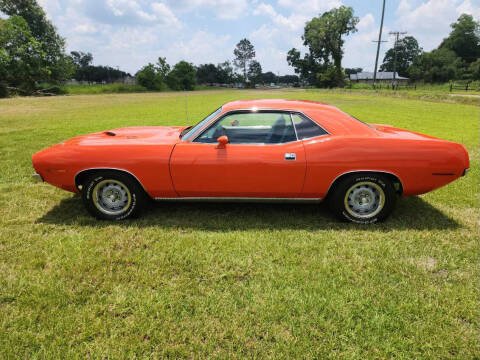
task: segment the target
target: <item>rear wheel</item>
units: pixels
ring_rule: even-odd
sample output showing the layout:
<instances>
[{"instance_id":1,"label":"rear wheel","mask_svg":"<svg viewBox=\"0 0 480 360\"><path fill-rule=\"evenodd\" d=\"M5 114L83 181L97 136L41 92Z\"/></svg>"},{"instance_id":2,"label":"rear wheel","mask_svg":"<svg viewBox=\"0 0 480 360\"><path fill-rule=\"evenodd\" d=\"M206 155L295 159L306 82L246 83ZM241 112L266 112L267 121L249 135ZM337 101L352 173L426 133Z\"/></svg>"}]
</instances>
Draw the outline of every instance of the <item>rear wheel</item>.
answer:
<instances>
[{"instance_id":1,"label":"rear wheel","mask_svg":"<svg viewBox=\"0 0 480 360\"><path fill-rule=\"evenodd\" d=\"M349 176L343 180L334 188L329 200L330 206L333 211L340 219L358 223L372 223L381 221L387 218L394 208L397 196L394 186L386 177L375 174L360 174Z\"/></svg>"},{"instance_id":2,"label":"rear wheel","mask_svg":"<svg viewBox=\"0 0 480 360\"><path fill-rule=\"evenodd\" d=\"M121 220L134 217L139 215L145 204L146 198L144 191L138 183L128 175L113 171L103 171L93 175L87 179L82 189L82 196L86 209L94 216L99 219L110 220Z\"/></svg>"}]
</instances>

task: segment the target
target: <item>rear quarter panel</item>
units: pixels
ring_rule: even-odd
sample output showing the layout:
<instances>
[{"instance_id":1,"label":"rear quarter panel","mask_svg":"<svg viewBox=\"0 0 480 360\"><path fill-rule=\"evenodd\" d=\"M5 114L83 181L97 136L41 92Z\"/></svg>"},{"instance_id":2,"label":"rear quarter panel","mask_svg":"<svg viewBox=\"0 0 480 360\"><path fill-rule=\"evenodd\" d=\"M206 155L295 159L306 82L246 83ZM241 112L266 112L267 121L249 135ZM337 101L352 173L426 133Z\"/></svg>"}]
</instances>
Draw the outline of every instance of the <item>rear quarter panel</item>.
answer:
<instances>
[{"instance_id":1,"label":"rear quarter panel","mask_svg":"<svg viewBox=\"0 0 480 360\"><path fill-rule=\"evenodd\" d=\"M331 185L337 177L349 172L362 171L381 171L394 174L401 180L403 188L403 195L416 195L424 193L445 185L461 176L464 170L468 165L468 158L465 154L462 145L441 140L432 139L427 140L383 138L379 137L363 138L340 136L328 136L304 141L307 164L306 178L303 191L305 196L316 196L325 197ZM435 174L454 174L452 175L433 175Z\"/></svg>"}]
</instances>

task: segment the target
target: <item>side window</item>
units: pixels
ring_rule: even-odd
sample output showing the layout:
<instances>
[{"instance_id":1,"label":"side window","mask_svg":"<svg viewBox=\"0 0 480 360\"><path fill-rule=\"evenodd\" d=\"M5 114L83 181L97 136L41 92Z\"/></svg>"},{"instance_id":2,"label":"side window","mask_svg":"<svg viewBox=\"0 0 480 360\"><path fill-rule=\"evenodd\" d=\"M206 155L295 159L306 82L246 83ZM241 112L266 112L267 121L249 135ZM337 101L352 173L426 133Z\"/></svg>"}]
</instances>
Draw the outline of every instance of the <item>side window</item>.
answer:
<instances>
[{"instance_id":1,"label":"side window","mask_svg":"<svg viewBox=\"0 0 480 360\"><path fill-rule=\"evenodd\" d=\"M218 138L224 135L228 137L230 143L235 144L258 143L272 144L289 142L297 140L291 119L288 113L271 112L248 112L244 113L236 113L226 116L214 124L193 141L195 142L208 143L216 143Z\"/></svg>"},{"instance_id":2,"label":"side window","mask_svg":"<svg viewBox=\"0 0 480 360\"><path fill-rule=\"evenodd\" d=\"M295 125L296 132L299 140L314 137L324 135L328 133L318 125L311 120L304 116L300 114L292 114L292 118Z\"/></svg>"}]
</instances>

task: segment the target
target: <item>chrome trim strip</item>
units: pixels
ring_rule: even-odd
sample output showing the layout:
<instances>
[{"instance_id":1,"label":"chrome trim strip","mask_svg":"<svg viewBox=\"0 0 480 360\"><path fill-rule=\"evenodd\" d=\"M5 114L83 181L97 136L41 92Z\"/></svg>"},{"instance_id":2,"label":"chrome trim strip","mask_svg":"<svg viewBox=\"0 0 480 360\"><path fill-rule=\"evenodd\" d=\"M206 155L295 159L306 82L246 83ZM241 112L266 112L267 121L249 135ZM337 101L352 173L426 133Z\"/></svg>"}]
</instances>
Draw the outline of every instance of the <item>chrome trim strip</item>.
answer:
<instances>
[{"instance_id":1,"label":"chrome trim strip","mask_svg":"<svg viewBox=\"0 0 480 360\"><path fill-rule=\"evenodd\" d=\"M310 139L310 138L299 140L296 131L295 126L291 117L292 113L296 113L300 114L304 116L325 131L326 133L315 137L330 135L332 134L321 126L307 115L301 111L292 109L265 108L259 108L253 107L251 108L243 108L231 110L225 112L220 114L215 118L213 119L202 128L198 130L197 134L184 141L187 142L192 142L212 125L226 116L231 113L240 112L265 112L269 111L274 112L283 112L289 114L294 128L297 139L296 141L300 141ZM268 145L275 145L273 144L265 144ZM253 144L251 143L245 143L248 144ZM284 144L283 142L279 144Z\"/></svg>"},{"instance_id":2,"label":"chrome trim strip","mask_svg":"<svg viewBox=\"0 0 480 360\"><path fill-rule=\"evenodd\" d=\"M293 119L291 111L289 114L292 125L294 129L296 139L298 140L296 141L300 140L298 136L297 130L293 120Z\"/></svg>"},{"instance_id":3,"label":"chrome trim strip","mask_svg":"<svg viewBox=\"0 0 480 360\"><path fill-rule=\"evenodd\" d=\"M111 170L122 171L129 174L135 178L142 187L147 194L149 194L148 192L140 180L132 173L131 172L124 169L119 168L101 167L97 167L93 168L89 168L78 171L75 175L74 178L75 187L79 190L82 190L78 188L76 179L79 174L86 171L93 170Z\"/></svg>"},{"instance_id":4,"label":"chrome trim strip","mask_svg":"<svg viewBox=\"0 0 480 360\"><path fill-rule=\"evenodd\" d=\"M278 203L287 202L300 202L298 203L307 202L321 202L323 198L277 198L243 197L178 197L174 198L170 197L155 197L155 201L175 201L198 202L262 202L273 203L280 202Z\"/></svg>"},{"instance_id":5,"label":"chrome trim strip","mask_svg":"<svg viewBox=\"0 0 480 360\"><path fill-rule=\"evenodd\" d=\"M399 180L402 187L402 192L404 189L403 182L399 176L394 173L388 171L378 170L371 170L360 169L362 170L358 170L348 171L341 174L336 177L335 178L330 184L327 190L326 194L328 194L331 188L331 187L336 180L342 176L348 174L358 173L367 172L373 172L389 174L395 176Z\"/></svg>"}]
</instances>

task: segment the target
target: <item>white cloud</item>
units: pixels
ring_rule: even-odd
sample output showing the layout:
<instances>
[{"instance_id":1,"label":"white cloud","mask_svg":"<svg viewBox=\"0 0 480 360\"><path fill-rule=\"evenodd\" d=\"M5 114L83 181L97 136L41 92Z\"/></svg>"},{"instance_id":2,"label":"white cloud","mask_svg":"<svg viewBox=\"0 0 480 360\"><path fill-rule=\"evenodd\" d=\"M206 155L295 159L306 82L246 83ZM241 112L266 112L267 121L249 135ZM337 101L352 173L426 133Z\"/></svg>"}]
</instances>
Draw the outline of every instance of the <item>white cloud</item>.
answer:
<instances>
[{"instance_id":1,"label":"white cloud","mask_svg":"<svg viewBox=\"0 0 480 360\"><path fill-rule=\"evenodd\" d=\"M305 23L309 18L308 16L293 13L288 18L276 12L274 8L268 4L262 3L254 10L253 14L257 16L266 16L270 18L273 23L281 27L285 27L284 31L296 31L303 30Z\"/></svg>"},{"instance_id":2,"label":"white cloud","mask_svg":"<svg viewBox=\"0 0 480 360\"><path fill-rule=\"evenodd\" d=\"M52 15L58 13L61 9L60 3L59 0L38 0L39 5L44 9L47 14L47 18L52 19Z\"/></svg>"},{"instance_id":3,"label":"white cloud","mask_svg":"<svg viewBox=\"0 0 480 360\"><path fill-rule=\"evenodd\" d=\"M210 62L215 63L231 58L235 43L242 37L247 36L255 46L257 57L265 71L293 73L293 69L287 66L286 53L293 47L305 52L301 38L305 22L325 11L343 4L343 0L102 0L38 0L60 32L67 40L67 49L93 52L95 64L117 66L133 73L148 62L155 62L158 56L165 56L171 64L183 59L197 64ZM480 0L397 0L389 3L383 39L388 39L388 30L408 31L408 35L415 36L426 51L438 46L441 41L450 31L449 25L456 20L461 13L469 13L480 19ZM362 14L357 32L345 38L344 67L362 67L368 70L373 70L378 32L378 20L369 11L374 5L369 1L362 1L355 9L356 14ZM379 61L383 61L384 51L392 46L391 42L383 44ZM389 8L396 4L398 9Z\"/></svg>"},{"instance_id":4,"label":"white cloud","mask_svg":"<svg viewBox=\"0 0 480 360\"><path fill-rule=\"evenodd\" d=\"M97 28L92 25L87 23L83 24L80 24L75 26L73 29L74 32L80 34L93 34L97 32Z\"/></svg>"},{"instance_id":5,"label":"white cloud","mask_svg":"<svg viewBox=\"0 0 480 360\"><path fill-rule=\"evenodd\" d=\"M106 0L106 4L110 9L115 16L123 16L130 13L136 13L139 11L140 7L136 1L132 0Z\"/></svg>"},{"instance_id":6,"label":"white cloud","mask_svg":"<svg viewBox=\"0 0 480 360\"><path fill-rule=\"evenodd\" d=\"M163 21L166 25L171 27L180 28L181 24L179 20L174 14L165 4L161 3L154 3L151 5L155 15L154 16L155 20L160 21L158 20Z\"/></svg>"},{"instance_id":7,"label":"white cloud","mask_svg":"<svg viewBox=\"0 0 480 360\"><path fill-rule=\"evenodd\" d=\"M276 12L270 4L261 3L254 11L253 14L258 16L261 15L265 15L273 18L278 15L277 14Z\"/></svg>"},{"instance_id":8,"label":"white cloud","mask_svg":"<svg viewBox=\"0 0 480 360\"><path fill-rule=\"evenodd\" d=\"M456 21L459 16L463 13L467 13L473 15L478 18L480 17L480 3L474 6L470 0L461 1L457 0L430 0L421 2L409 0L402 0L399 5L396 12L398 18L395 24L397 30L406 31L417 39L422 47L428 51L438 47L443 38L447 37L450 31L450 24Z\"/></svg>"},{"instance_id":9,"label":"white cloud","mask_svg":"<svg viewBox=\"0 0 480 360\"><path fill-rule=\"evenodd\" d=\"M480 18L480 3L477 2L477 6L472 5L472 4L471 0L465 0L464 2L460 4L457 8L457 13L461 14L462 13L466 13L472 15L475 19L479 20Z\"/></svg>"},{"instance_id":10,"label":"white cloud","mask_svg":"<svg viewBox=\"0 0 480 360\"><path fill-rule=\"evenodd\" d=\"M185 39L181 39L176 41L165 48L163 53L168 55L168 60L173 63L181 60L185 60L196 64L205 63L217 63L222 62L231 57L233 50L228 44L230 39L230 35L219 35L200 30Z\"/></svg>"},{"instance_id":11,"label":"white cloud","mask_svg":"<svg viewBox=\"0 0 480 360\"><path fill-rule=\"evenodd\" d=\"M361 18L357 26L357 29L360 31L367 29L371 29L375 22L374 16L371 14L369 13L367 14Z\"/></svg>"},{"instance_id":12,"label":"white cloud","mask_svg":"<svg viewBox=\"0 0 480 360\"><path fill-rule=\"evenodd\" d=\"M247 9L248 4L247 0L165 0L169 5L179 11L186 12L190 12L194 10L208 9L209 13L214 13L217 18L225 20L232 19L238 19Z\"/></svg>"},{"instance_id":13,"label":"white cloud","mask_svg":"<svg viewBox=\"0 0 480 360\"><path fill-rule=\"evenodd\" d=\"M297 0L278 0L278 5L298 13L307 13L312 17L336 7L343 5L342 1L338 0L303 0L300 2Z\"/></svg>"},{"instance_id":14,"label":"white cloud","mask_svg":"<svg viewBox=\"0 0 480 360\"><path fill-rule=\"evenodd\" d=\"M344 51L343 66L346 67L359 67L364 69L364 71L373 71L375 62L377 43L375 42L378 38L379 24L376 24L374 16L371 14L365 14L360 20L358 26L357 24L358 31L346 38ZM385 51L389 45L385 43L381 45L381 49L379 57L379 67L382 62ZM384 34L389 32L389 26L384 26ZM385 36L382 37L385 41Z\"/></svg>"}]
</instances>

